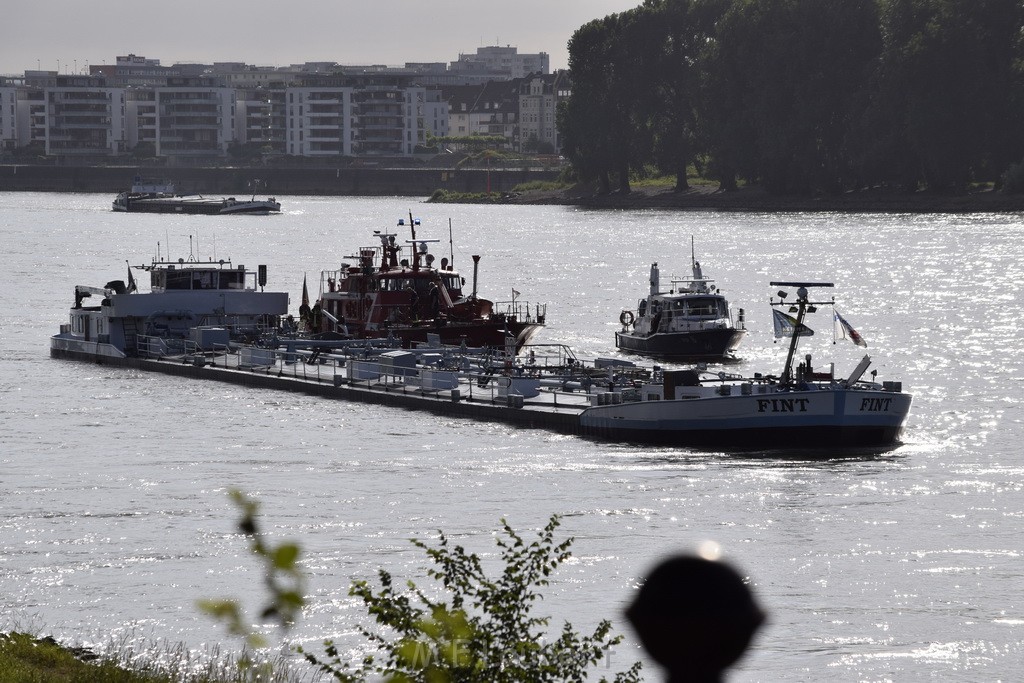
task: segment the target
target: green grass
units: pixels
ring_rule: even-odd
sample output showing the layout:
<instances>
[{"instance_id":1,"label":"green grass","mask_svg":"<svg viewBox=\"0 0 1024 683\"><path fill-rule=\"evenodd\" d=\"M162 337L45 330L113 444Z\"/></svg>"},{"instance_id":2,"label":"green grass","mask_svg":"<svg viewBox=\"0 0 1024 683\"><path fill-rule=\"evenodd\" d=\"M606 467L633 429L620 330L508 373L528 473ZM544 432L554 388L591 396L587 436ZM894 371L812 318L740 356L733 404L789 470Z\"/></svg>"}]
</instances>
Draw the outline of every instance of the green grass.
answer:
<instances>
[{"instance_id":1,"label":"green grass","mask_svg":"<svg viewBox=\"0 0 1024 683\"><path fill-rule=\"evenodd\" d=\"M545 191L559 190L571 187L570 183L559 181L546 181L536 180L516 185L513 189L514 192Z\"/></svg>"},{"instance_id":2,"label":"green grass","mask_svg":"<svg viewBox=\"0 0 1024 683\"><path fill-rule=\"evenodd\" d=\"M264 660L253 663L246 660L214 655L211 659L200 662L198 657L183 647L161 651L159 646L152 644L139 651L123 645L113 655L100 657L82 648L65 647L50 638L41 638L24 633L0 634L0 683L257 683L296 683L301 678L281 664Z\"/></svg>"},{"instance_id":3,"label":"green grass","mask_svg":"<svg viewBox=\"0 0 1024 683\"><path fill-rule=\"evenodd\" d=\"M48 639L37 639L24 633L12 633L0 636L0 683L143 683L172 682L171 678L157 678L141 673L129 672L112 661L82 661L69 650Z\"/></svg>"},{"instance_id":4,"label":"green grass","mask_svg":"<svg viewBox=\"0 0 1024 683\"><path fill-rule=\"evenodd\" d=\"M428 203L500 203L504 197L503 193L498 192L484 193L473 193L455 192L441 189L437 189L428 199Z\"/></svg>"}]
</instances>

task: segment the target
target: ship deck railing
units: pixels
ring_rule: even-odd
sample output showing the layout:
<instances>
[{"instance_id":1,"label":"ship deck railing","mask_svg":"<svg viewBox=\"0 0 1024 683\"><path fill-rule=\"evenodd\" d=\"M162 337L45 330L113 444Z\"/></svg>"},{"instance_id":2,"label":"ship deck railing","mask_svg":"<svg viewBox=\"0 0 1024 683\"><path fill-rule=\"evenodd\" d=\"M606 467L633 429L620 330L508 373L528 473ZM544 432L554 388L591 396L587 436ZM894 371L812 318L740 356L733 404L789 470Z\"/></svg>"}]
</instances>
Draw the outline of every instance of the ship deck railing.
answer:
<instances>
[{"instance_id":1,"label":"ship deck railing","mask_svg":"<svg viewBox=\"0 0 1024 683\"><path fill-rule=\"evenodd\" d=\"M492 314L503 315L504 317L526 323L543 323L546 318L546 304L539 304L532 305L527 301L514 300L516 301L496 301L493 303Z\"/></svg>"},{"instance_id":2,"label":"ship deck railing","mask_svg":"<svg viewBox=\"0 0 1024 683\"><path fill-rule=\"evenodd\" d=\"M158 359L179 356L186 356L199 352L199 345L190 339L162 337L147 335L138 335L136 345L139 356L146 358L154 358Z\"/></svg>"},{"instance_id":3,"label":"ship deck railing","mask_svg":"<svg viewBox=\"0 0 1024 683\"><path fill-rule=\"evenodd\" d=\"M216 344L204 349L189 340L169 340L153 336L145 341L151 345L145 357L293 379L305 382L343 386L374 392L392 392L430 397L441 400L462 401L513 407L581 411L593 404L593 395L601 391L597 383L581 382L583 376L551 375L536 396L526 399L511 388L511 379L531 379L527 372L518 372L523 366L515 367L511 377L498 370L491 372L476 364L469 370L426 366L402 367L379 361L355 358L346 354L322 353L307 349L294 350ZM428 370L444 377L443 386L433 386ZM548 371L555 371L557 366L548 366Z\"/></svg>"}]
</instances>

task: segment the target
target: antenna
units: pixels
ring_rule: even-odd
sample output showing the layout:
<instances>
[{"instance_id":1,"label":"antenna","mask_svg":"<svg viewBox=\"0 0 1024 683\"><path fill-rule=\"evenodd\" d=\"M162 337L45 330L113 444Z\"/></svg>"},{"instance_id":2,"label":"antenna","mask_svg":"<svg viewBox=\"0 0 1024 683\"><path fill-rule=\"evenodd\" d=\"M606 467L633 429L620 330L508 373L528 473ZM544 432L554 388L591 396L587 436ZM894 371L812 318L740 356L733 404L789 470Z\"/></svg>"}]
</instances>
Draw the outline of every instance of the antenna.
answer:
<instances>
[{"instance_id":1,"label":"antenna","mask_svg":"<svg viewBox=\"0 0 1024 683\"><path fill-rule=\"evenodd\" d=\"M454 254L452 234L452 221L449 217L449 237L450 257L450 261L449 265L450 269L454 270Z\"/></svg>"}]
</instances>

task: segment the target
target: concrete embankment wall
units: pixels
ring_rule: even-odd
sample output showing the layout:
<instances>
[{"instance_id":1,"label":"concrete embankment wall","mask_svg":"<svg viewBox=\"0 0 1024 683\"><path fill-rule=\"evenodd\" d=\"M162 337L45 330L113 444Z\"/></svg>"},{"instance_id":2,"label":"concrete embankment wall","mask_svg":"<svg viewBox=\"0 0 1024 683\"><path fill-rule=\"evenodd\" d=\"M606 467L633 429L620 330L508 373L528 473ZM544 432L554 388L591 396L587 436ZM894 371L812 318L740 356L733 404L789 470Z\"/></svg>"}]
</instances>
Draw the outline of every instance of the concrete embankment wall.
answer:
<instances>
[{"instance_id":1,"label":"concrete embankment wall","mask_svg":"<svg viewBox=\"0 0 1024 683\"><path fill-rule=\"evenodd\" d=\"M224 195L279 195L426 196L439 189L466 193L510 192L519 184L540 180L555 180L558 171L541 169L384 168L377 167L311 168L249 167L195 168L130 166L72 166L0 165L0 191L102 192L115 194L129 189L135 176L151 179L165 179L173 183L179 192ZM260 181L254 189L253 179Z\"/></svg>"}]
</instances>

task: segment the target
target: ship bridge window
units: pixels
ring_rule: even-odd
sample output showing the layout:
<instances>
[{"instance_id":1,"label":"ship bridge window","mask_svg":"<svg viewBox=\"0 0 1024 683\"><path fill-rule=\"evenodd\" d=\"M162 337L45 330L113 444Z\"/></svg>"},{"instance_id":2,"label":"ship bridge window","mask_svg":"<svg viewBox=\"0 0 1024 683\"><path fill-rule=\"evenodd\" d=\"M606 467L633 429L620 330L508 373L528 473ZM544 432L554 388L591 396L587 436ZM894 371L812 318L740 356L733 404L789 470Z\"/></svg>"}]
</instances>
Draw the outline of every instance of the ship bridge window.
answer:
<instances>
[{"instance_id":1,"label":"ship bridge window","mask_svg":"<svg viewBox=\"0 0 1024 683\"><path fill-rule=\"evenodd\" d=\"M462 282L460 277L456 274L444 275L441 277L445 287L449 292L460 293L462 288Z\"/></svg>"},{"instance_id":2,"label":"ship bridge window","mask_svg":"<svg viewBox=\"0 0 1024 683\"><path fill-rule=\"evenodd\" d=\"M710 297L705 298L697 298L689 299L685 302L686 306L686 311L688 315L721 317L727 315L725 308L725 303L721 299Z\"/></svg>"},{"instance_id":3,"label":"ship bridge window","mask_svg":"<svg viewBox=\"0 0 1024 683\"><path fill-rule=\"evenodd\" d=\"M240 270L222 270L217 273L219 276L219 288L224 289L244 289L245 285L245 272Z\"/></svg>"},{"instance_id":4,"label":"ship bridge window","mask_svg":"<svg viewBox=\"0 0 1024 683\"><path fill-rule=\"evenodd\" d=\"M380 280L380 290L386 292L395 292L404 290L407 288L414 288L420 295L425 295L429 287L429 280L425 278L388 278Z\"/></svg>"}]
</instances>

